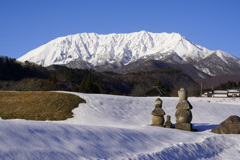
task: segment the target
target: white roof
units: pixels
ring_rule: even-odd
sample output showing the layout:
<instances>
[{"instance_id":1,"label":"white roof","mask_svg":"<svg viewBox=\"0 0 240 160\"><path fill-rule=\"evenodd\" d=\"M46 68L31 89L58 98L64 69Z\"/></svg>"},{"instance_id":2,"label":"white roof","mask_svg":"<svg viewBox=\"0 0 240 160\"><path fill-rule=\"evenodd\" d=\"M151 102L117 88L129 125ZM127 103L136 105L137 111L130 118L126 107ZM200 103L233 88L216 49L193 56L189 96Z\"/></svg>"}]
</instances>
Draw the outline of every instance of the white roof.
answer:
<instances>
[{"instance_id":1,"label":"white roof","mask_svg":"<svg viewBox=\"0 0 240 160\"><path fill-rule=\"evenodd\" d=\"M217 94L215 93L222 94L227 94L229 92L226 90L214 90L213 93L214 93Z\"/></svg>"},{"instance_id":2,"label":"white roof","mask_svg":"<svg viewBox=\"0 0 240 160\"><path fill-rule=\"evenodd\" d=\"M240 91L239 91L236 89L227 89L228 92L237 93L239 93Z\"/></svg>"}]
</instances>

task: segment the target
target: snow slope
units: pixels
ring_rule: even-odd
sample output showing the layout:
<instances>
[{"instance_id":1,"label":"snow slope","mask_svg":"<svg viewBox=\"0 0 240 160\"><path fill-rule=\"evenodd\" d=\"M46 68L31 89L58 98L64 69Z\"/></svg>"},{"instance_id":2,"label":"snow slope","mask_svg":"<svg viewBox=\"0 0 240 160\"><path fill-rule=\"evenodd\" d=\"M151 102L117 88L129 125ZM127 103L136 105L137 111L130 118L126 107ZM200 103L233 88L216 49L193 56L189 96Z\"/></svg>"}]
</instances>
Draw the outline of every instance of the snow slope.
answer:
<instances>
[{"instance_id":1,"label":"snow slope","mask_svg":"<svg viewBox=\"0 0 240 160\"><path fill-rule=\"evenodd\" d=\"M65 121L51 122L44 122L20 120L0 120L0 159L58 159L56 160L66 159L162 159L240 159L240 135L218 135L210 132L211 129L231 115L240 115L239 98L225 100L218 99L217 103L212 102L212 99L204 98L188 98L193 106L193 120L194 128L199 130L199 132L190 132L173 129L149 126L151 123L151 112L154 108L154 102L157 97L132 97L105 95L101 95L73 93L87 100L87 104L80 104L78 108L74 109L74 117ZM174 114L176 110L175 107L178 102L178 98L163 97L163 108L167 115L171 115L173 124L175 122Z\"/></svg>"}]
</instances>

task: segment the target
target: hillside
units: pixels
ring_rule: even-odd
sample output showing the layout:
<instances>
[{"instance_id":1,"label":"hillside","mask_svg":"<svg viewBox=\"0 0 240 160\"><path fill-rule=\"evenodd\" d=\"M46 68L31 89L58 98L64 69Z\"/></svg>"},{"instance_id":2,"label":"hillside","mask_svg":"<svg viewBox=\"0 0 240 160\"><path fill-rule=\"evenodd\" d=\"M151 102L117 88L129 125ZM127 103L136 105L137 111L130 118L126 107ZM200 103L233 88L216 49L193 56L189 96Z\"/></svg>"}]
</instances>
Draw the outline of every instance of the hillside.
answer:
<instances>
[{"instance_id":1,"label":"hillside","mask_svg":"<svg viewBox=\"0 0 240 160\"><path fill-rule=\"evenodd\" d=\"M26 62L24 63L19 62L15 59L14 59L7 57L0 57L0 80L20 80L26 78L36 78L45 79L49 76L47 71L46 68L40 66L33 63Z\"/></svg>"},{"instance_id":2,"label":"hillside","mask_svg":"<svg viewBox=\"0 0 240 160\"><path fill-rule=\"evenodd\" d=\"M238 83L240 80L240 74L224 74L226 75L214 76L209 78L203 79L199 79L195 80L196 82L200 84L202 83L204 89L205 88L213 88L211 87L215 88L221 84L222 83L227 83L228 81L232 81Z\"/></svg>"},{"instance_id":3,"label":"hillside","mask_svg":"<svg viewBox=\"0 0 240 160\"><path fill-rule=\"evenodd\" d=\"M167 88L171 91L169 95L176 95L176 89L180 87L185 87L189 90L191 95L195 95L195 91L199 89L199 85L193 81L190 77L179 70L171 68L161 68L153 70L145 71L134 72L126 74L118 74L110 72L104 72L100 73L90 69L73 69L58 65L50 66L46 68L29 62L22 63L10 58L5 57L0 58L1 62L0 65L1 68L0 73L0 90L29 91L38 91L61 90L74 91L86 93L92 93L115 94L123 95L142 96L146 96L145 93L153 87L153 83L158 80L162 81L165 88Z\"/></svg>"}]
</instances>

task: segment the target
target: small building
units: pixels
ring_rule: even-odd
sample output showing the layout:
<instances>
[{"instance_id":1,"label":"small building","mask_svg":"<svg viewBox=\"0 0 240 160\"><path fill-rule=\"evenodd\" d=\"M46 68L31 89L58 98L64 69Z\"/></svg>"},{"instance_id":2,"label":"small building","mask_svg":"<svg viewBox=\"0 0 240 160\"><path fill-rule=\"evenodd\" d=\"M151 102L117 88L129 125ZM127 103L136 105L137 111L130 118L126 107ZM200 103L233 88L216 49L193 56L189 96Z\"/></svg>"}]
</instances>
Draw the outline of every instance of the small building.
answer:
<instances>
[{"instance_id":1,"label":"small building","mask_svg":"<svg viewBox=\"0 0 240 160\"><path fill-rule=\"evenodd\" d=\"M228 97L228 91L226 90L214 90L212 96L212 97L216 97L223 98Z\"/></svg>"},{"instance_id":2,"label":"small building","mask_svg":"<svg viewBox=\"0 0 240 160\"><path fill-rule=\"evenodd\" d=\"M212 97L213 96L213 92L212 91L208 91L204 93L204 97Z\"/></svg>"},{"instance_id":3,"label":"small building","mask_svg":"<svg viewBox=\"0 0 240 160\"><path fill-rule=\"evenodd\" d=\"M228 93L228 97L240 97L240 91L236 89L227 89Z\"/></svg>"}]
</instances>

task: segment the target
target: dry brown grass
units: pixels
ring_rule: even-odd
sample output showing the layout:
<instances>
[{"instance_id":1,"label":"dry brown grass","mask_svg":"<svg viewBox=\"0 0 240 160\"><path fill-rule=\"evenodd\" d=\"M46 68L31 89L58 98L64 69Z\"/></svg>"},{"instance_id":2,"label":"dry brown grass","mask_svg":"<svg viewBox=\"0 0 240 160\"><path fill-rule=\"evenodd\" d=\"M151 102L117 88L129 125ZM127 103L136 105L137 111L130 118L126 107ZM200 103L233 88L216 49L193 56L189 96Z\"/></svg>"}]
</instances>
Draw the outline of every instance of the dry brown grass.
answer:
<instances>
[{"instance_id":1,"label":"dry brown grass","mask_svg":"<svg viewBox=\"0 0 240 160\"><path fill-rule=\"evenodd\" d=\"M75 95L63 93L49 92L0 92L0 117L3 119L16 119L39 120L64 120L68 118L71 118L73 114L72 110L77 107L79 103L86 103L86 101Z\"/></svg>"}]
</instances>

